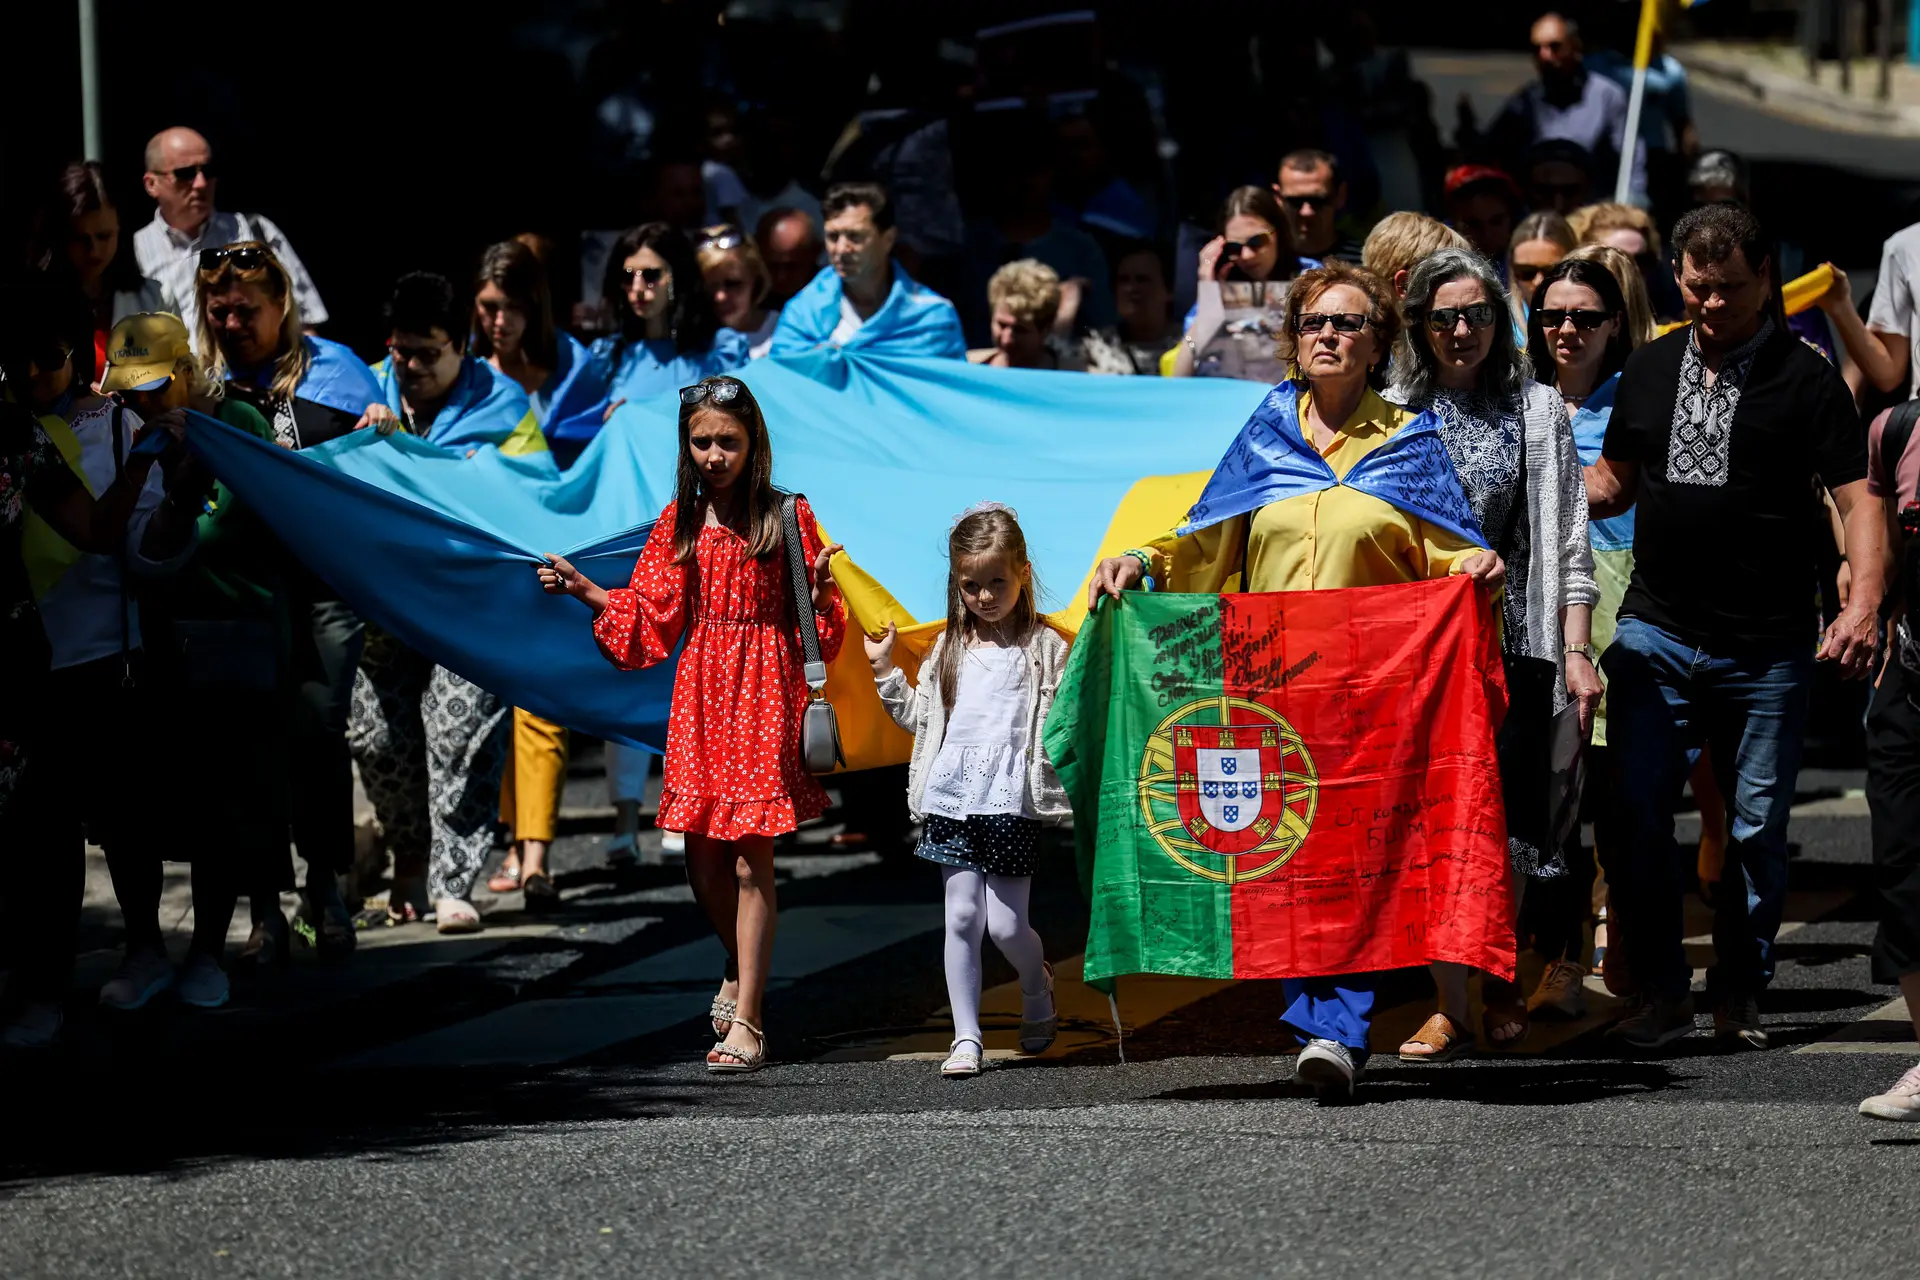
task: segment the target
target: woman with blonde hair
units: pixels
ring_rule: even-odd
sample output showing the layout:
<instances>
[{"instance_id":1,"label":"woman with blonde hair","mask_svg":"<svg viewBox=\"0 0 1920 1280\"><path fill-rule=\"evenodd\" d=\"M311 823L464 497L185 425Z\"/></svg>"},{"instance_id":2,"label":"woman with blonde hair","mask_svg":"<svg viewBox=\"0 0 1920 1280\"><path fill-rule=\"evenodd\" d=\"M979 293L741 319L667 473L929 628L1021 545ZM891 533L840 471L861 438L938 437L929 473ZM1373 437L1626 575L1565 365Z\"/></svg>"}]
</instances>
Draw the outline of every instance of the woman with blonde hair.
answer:
<instances>
[{"instance_id":1,"label":"woman with blonde hair","mask_svg":"<svg viewBox=\"0 0 1920 1280\"><path fill-rule=\"evenodd\" d=\"M1583 245L1606 245L1618 250L1634 263L1654 316L1678 319L1685 311L1664 255L1659 230L1647 210L1626 204L1606 202L1581 207L1569 214L1568 220Z\"/></svg>"},{"instance_id":2,"label":"woman with blonde hair","mask_svg":"<svg viewBox=\"0 0 1920 1280\"><path fill-rule=\"evenodd\" d=\"M1412 268L1421 260L1442 249L1450 248L1466 250L1472 248L1464 236L1438 220L1421 213L1403 211L1391 214L1376 224L1363 245L1362 263L1366 270L1391 287L1396 298L1404 297Z\"/></svg>"},{"instance_id":3,"label":"woman with blonde hair","mask_svg":"<svg viewBox=\"0 0 1920 1280\"><path fill-rule=\"evenodd\" d=\"M381 387L364 362L345 346L303 332L299 305L288 270L262 241L244 241L201 251L196 278L199 348L214 379L224 379L226 396L254 407L269 423L275 443L294 450L345 436L365 420L369 409L386 403ZM295 844L308 865L306 905L322 952L345 953L355 944L338 879L352 867L354 840L352 765L345 738L353 683L364 638L364 625L332 588L291 558L282 566L293 633L292 676L297 692L291 741L291 820ZM250 899L255 929L241 958L265 962L285 960L290 933L276 898L287 882L243 886Z\"/></svg>"},{"instance_id":4,"label":"woman with blonde hair","mask_svg":"<svg viewBox=\"0 0 1920 1280\"><path fill-rule=\"evenodd\" d=\"M1605 267L1618 282L1624 299L1626 331L1635 349L1653 340L1659 331L1645 281L1633 259L1623 251L1611 245L1588 243L1579 246L1566 255L1569 259L1596 262Z\"/></svg>"},{"instance_id":5,"label":"woman with blonde hair","mask_svg":"<svg viewBox=\"0 0 1920 1280\"><path fill-rule=\"evenodd\" d=\"M1575 248L1579 241L1577 235L1566 219L1550 210L1531 213L1516 226L1510 240L1505 263L1509 292L1509 308L1524 342L1528 311L1538 282L1542 275Z\"/></svg>"},{"instance_id":6,"label":"woman with blonde hair","mask_svg":"<svg viewBox=\"0 0 1920 1280\"><path fill-rule=\"evenodd\" d=\"M993 347L968 352L969 362L1003 368L1084 370L1084 363L1050 337L1062 300L1061 282L1054 269L1034 259L1022 259L1002 265L991 278L987 287Z\"/></svg>"},{"instance_id":7,"label":"woman with blonde hair","mask_svg":"<svg viewBox=\"0 0 1920 1280\"><path fill-rule=\"evenodd\" d=\"M749 357L757 359L769 352L781 311L763 305L771 289L771 276L752 238L735 225L721 224L704 229L697 244L696 255L715 316L722 327L746 335Z\"/></svg>"}]
</instances>

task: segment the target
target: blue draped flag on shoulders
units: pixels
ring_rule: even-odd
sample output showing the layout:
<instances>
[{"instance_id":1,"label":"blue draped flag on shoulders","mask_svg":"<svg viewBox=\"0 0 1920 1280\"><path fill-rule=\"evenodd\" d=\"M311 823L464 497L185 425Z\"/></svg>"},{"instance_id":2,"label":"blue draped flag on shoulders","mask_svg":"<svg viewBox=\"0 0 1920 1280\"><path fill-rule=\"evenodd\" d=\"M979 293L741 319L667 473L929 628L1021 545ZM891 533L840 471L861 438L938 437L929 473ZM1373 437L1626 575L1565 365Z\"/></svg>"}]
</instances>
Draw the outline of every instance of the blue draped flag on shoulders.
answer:
<instances>
[{"instance_id":1,"label":"blue draped flag on shoulders","mask_svg":"<svg viewBox=\"0 0 1920 1280\"><path fill-rule=\"evenodd\" d=\"M562 333L558 335L556 366L543 386L529 398L536 420L543 430L574 416L590 410L603 409L607 399L607 389L603 371L593 361L586 347L570 334Z\"/></svg>"},{"instance_id":2,"label":"blue draped flag on shoulders","mask_svg":"<svg viewBox=\"0 0 1920 1280\"><path fill-rule=\"evenodd\" d=\"M465 451L492 445L509 454L544 453L547 443L533 416L527 394L516 381L496 372L488 361L466 355L452 391L428 428L427 442L445 449ZM395 414L402 414L402 392L390 359L372 366L381 383L382 400Z\"/></svg>"},{"instance_id":3,"label":"blue draped flag on shoulders","mask_svg":"<svg viewBox=\"0 0 1920 1280\"><path fill-rule=\"evenodd\" d=\"M893 282L884 304L838 347L844 352L875 356L965 359L966 347L956 310L949 300L911 278L897 262L892 264ZM770 355L796 355L832 345L832 336L841 322L844 287L833 267L827 267L784 306L773 337Z\"/></svg>"},{"instance_id":4,"label":"blue draped flag on shoulders","mask_svg":"<svg viewBox=\"0 0 1920 1280\"><path fill-rule=\"evenodd\" d=\"M386 397L378 378L351 349L342 344L307 334L304 338L310 357L308 368L296 392L298 397L344 413L362 415L370 405L386 402Z\"/></svg>"},{"instance_id":5,"label":"blue draped flag on shoulders","mask_svg":"<svg viewBox=\"0 0 1920 1280\"><path fill-rule=\"evenodd\" d=\"M1284 499L1314 493L1342 485L1379 499L1482 546L1486 546L1439 432L1438 418L1424 411L1355 463L1343 476L1337 476L1325 458L1304 439L1298 416L1299 388L1286 381L1269 390L1217 466L1178 532L1185 534Z\"/></svg>"}]
</instances>

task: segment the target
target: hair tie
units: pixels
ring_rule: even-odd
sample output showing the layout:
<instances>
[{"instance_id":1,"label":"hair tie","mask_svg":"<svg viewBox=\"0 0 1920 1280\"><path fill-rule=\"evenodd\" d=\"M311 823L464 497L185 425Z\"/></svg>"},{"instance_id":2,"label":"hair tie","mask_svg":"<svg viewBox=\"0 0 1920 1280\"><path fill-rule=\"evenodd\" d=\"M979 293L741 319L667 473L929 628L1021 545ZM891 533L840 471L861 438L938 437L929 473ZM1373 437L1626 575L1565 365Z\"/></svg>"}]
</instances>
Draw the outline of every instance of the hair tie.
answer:
<instances>
[{"instance_id":1,"label":"hair tie","mask_svg":"<svg viewBox=\"0 0 1920 1280\"><path fill-rule=\"evenodd\" d=\"M954 517L950 525L950 532L969 516L996 511L1004 512L1017 523L1018 519L1017 511L1009 505L995 501L985 501L969 507Z\"/></svg>"}]
</instances>

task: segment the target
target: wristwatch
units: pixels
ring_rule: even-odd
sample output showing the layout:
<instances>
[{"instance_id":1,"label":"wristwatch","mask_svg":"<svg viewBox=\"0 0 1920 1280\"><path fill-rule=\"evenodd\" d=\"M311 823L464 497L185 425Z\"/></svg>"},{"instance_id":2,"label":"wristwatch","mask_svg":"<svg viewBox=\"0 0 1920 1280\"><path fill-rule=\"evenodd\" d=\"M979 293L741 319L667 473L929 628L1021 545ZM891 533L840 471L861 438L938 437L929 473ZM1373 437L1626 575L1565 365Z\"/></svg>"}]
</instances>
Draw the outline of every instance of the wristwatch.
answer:
<instances>
[{"instance_id":1,"label":"wristwatch","mask_svg":"<svg viewBox=\"0 0 1920 1280\"><path fill-rule=\"evenodd\" d=\"M1564 648L1563 653L1569 655L1577 653L1584 657L1591 663L1595 661L1595 652L1593 644L1586 642L1567 644Z\"/></svg>"}]
</instances>

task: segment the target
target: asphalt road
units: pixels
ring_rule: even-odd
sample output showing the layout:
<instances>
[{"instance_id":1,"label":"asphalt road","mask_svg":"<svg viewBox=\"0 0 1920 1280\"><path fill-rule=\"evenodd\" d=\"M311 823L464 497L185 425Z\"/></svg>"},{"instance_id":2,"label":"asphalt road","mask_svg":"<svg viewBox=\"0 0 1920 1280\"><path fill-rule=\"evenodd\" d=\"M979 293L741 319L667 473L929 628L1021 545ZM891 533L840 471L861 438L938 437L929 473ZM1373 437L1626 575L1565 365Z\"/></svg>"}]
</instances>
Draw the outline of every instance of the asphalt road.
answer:
<instances>
[{"instance_id":1,"label":"asphalt road","mask_svg":"<svg viewBox=\"0 0 1920 1280\"><path fill-rule=\"evenodd\" d=\"M1620 1059L1599 1043L1604 1017L1536 1032L1524 1051L1425 1068L1376 1057L1352 1106L1323 1107L1294 1087L1273 985L1123 982L1124 1063L1100 998L1064 978L1062 1043L1040 1060L1004 1060L975 1082L945 1083L919 1054L946 1043L935 876L922 864L829 852L821 828L782 857L782 930L768 1027L779 1064L755 1078L711 1080L698 1065L715 958L674 869L604 870L599 834L567 836L557 858L564 913L529 919L511 896L491 904L487 934L443 941L422 926L374 932L348 967L331 971L298 954L290 973L212 1016L163 1007L115 1022L77 1007L69 1046L52 1060L0 1063L11 1111L0 1146L0 1274L12 1277L953 1274L1153 1275L1230 1267L1260 1275L1417 1266L1488 1275L1899 1274L1912 1255L1899 1195L1920 1175L1920 1135L1853 1114L1920 1054L1867 972L1866 833L1856 773L1806 774L1792 837L1800 844L1780 975L1764 1006L1775 1038L1767 1053L1717 1055L1704 1031L1659 1061ZM1058 970L1073 968L1086 921L1065 849L1054 849L1038 883L1036 918ZM1386 1001L1375 1048L1396 1042L1431 1006L1417 973ZM1005 1048L1013 1032L1004 993L988 997L989 1048ZM1013 975L993 957L989 987Z\"/></svg>"}]
</instances>

